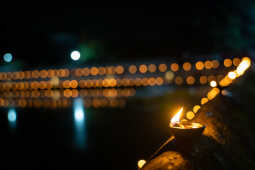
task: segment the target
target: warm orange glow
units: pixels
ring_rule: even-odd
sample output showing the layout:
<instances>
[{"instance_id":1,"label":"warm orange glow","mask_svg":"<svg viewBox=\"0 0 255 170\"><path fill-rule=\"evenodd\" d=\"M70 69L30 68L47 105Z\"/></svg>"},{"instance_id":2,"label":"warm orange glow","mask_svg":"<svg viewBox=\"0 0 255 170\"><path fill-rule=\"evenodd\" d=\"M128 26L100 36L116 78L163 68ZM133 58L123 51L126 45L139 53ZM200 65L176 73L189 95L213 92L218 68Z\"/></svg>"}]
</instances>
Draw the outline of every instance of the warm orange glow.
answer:
<instances>
[{"instance_id":1,"label":"warm orange glow","mask_svg":"<svg viewBox=\"0 0 255 170\"><path fill-rule=\"evenodd\" d=\"M214 64L210 61L209 60L205 61L205 65L204 63L206 69L212 69L213 65Z\"/></svg>"},{"instance_id":2,"label":"warm orange glow","mask_svg":"<svg viewBox=\"0 0 255 170\"><path fill-rule=\"evenodd\" d=\"M218 60L213 60L212 63L212 65L214 69L218 68L220 64Z\"/></svg>"},{"instance_id":3,"label":"warm orange glow","mask_svg":"<svg viewBox=\"0 0 255 170\"><path fill-rule=\"evenodd\" d=\"M140 64L139 71L143 74L147 72L147 66L145 64L142 64L141 66Z\"/></svg>"},{"instance_id":4,"label":"warm orange glow","mask_svg":"<svg viewBox=\"0 0 255 170\"><path fill-rule=\"evenodd\" d=\"M103 67L99 67L99 75L103 75L106 74L106 69Z\"/></svg>"},{"instance_id":5,"label":"warm orange glow","mask_svg":"<svg viewBox=\"0 0 255 170\"><path fill-rule=\"evenodd\" d=\"M170 126L171 124L172 126L178 123L180 123L180 119L183 111L183 106L173 117L170 122Z\"/></svg>"},{"instance_id":6,"label":"warm orange glow","mask_svg":"<svg viewBox=\"0 0 255 170\"><path fill-rule=\"evenodd\" d=\"M179 70L179 65L176 63L172 63L170 67L171 67L171 70L175 72Z\"/></svg>"},{"instance_id":7,"label":"warm orange glow","mask_svg":"<svg viewBox=\"0 0 255 170\"><path fill-rule=\"evenodd\" d=\"M89 76L90 72L90 69L88 68L83 68L82 70L83 76Z\"/></svg>"},{"instance_id":8,"label":"warm orange glow","mask_svg":"<svg viewBox=\"0 0 255 170\"><path fill-rule=\"evenodd\" d=\"M190 71L192 67L192 66L189 62L185 62L183 65L183 69L186 71Z\"/></svg>"},{"instance_id":9,"label":"warm orange glow","mask_svg":"<svg viewBox=\"0 0 255 170\"><path fill-rule=\"evenodd\" d=\"M165 64L160 64L159 67L159 71L161 72L165 72L167 69L167 65Z\"/></svg>"},{"instance_id":10,"label":"warm orange glow","mask_svg":"<svg viewBox=\"0 0 255 170\"><path fill-rule=\"evenodd\" d=\"M232 71L228 73L228 77L233 80L237 77L237 74L234 72Z\"/></svg>"},{"instance_id":11,"label":"warm orange glow","mask_svg":"<svg viewBox=\"0 0 255 170\"><path fill-rule=\"evenodd\" d=\"M196 81L194 77L192 76L188 76L186 79L187 84L189 85L193 85L195 82Z\"/></svg>"},{"instance_id":12,"label":"warm orange glow","mask_svg":"<svg viewBox=\"0 0 255 170\"><path fill-rule=\"evenodd\" d=\"M106 68L106 74L111 75L113 75L115 73L114 66L109 66L107 67Z\"/></svg>"},{"instance_id":13,"label":"warm orange glow","mask_svg":"<svg viewBox=\"0 0 255 170\"><path fill-rule=\"evenodd\" d=\"M192 120L195 116L195 114L191 111L190 111L186 113L186 118L190 120Z\"/></svg>"},{"instance_id":14,"label":"warm orange glow","mask_svg":"<svg viewBox=\"0 0 255 170\"><path fill-rule=\"evenodd\" d=\"M231 84L232 82L232 80L227 76L226 76L220 81L219 85L220 83L220 86L225 87Z\"/></svg>"},{"instance_id":15,"label":"warm orange glow","mask_svg":"<svg viewBox=\"0 0 255 170\"><path fill-rule=\"evenodd\" d=\"M240 58L235 57L233 60L233 65L237 67L240 63L241 62Z\"/></svg>"},{"instance_id":16,"label":"warm orange glow","mask_svg":"<svg viewBox=\"0 0 255 170\"><path fill-rule=\"evenodd\" d=\"M198 63L197 61L195 65L197 70L203 70L204 68L204 63L202 61L198 61Z\"/></svg>"},{"instance_id":17,"label":"warm orange glow","mask_svg":"<svg viewBox=\"0 0 255 170\"><path fill-rule=\"evenodd\" d=\"M200 83L202 84L206 84L207 82L207 76L201 76L200 79Z\"/></svg>"},{"instance_id":18,"label":"warm orange glow","mask_svg":"<svg viewBox=\"0 0 255 170\"><path fill-rule=\"evenodd\" d=\"M198 112L201 107L202 106L196 105L193 107L193 112L196 113Z\"/></svg>"},{"instance_id":19,"label":"warm orange glow","mask_svg":"<svg viewBox=\"0 0 255 170\"><path fill-rule=\"evenodd\" d=\"M142 168L146 163L146 161L144 160L139 160L137 165L138 165L139 168Z\"/></svg>"},{"instance_id":20,"label":"warm orange glow","mask_svg":"<svg viewBox=\"0 0 255 170\"><path fill-rule=\"evenodd\" d=\"M230 59L225 59L224 62L224 66L227 67L231 67L232 65L232 60Z\"/></svg>"},{"instance_id":21,"label":"warm orange glow","mask_svg":"<svg viewBox=\"0 0 255 170\"><path fill-rule=\"evenodd\" d=\"M135 74L137 71L137 67L135 65L131 65L130 67L129 65L129 71L131 74Z\"/></svg>"},{"instance_id":22,"label":"warm orange glow","mask_svg":"<svg viewBox=\"0 0 255 170\"><path fill-rule=\"evenodd\" d=\"M150 64L148 67L149 72L153 73L157 71L156 70L157 68L155 64Z\"/></svg>"},{"instance_id":23,"label":"warm orange glow","mask_svg":"<svg viewBox=\"0 0 255 170\"><path fill-rule=\"evenodd\" d=\"M201 101L201 105L203 105L207 103L208 101L208 99L206 98L202 98Z\"/></svg>"},{"instance_id":24,"label":"warm orange glow","mask_svg":"<svg viewBox=\"0 0 255 170\"><path fill-rule=\"evenodd\" d=\"M211 81L210 84L211 87L216 87L217 86L217 82L215 81Z\"/></svg>"},{"instance_id":25,"label":"warm orange glow","mask_svg":"<svg viewBox=\"0 0 255 170\"><path fill-rule=\"evenodd\" d=\"M215 98L220 92L221 91L217 88L214 88L208 92L207 96L209 100L211 100Z\"/></svg>"},{"instance_id":26,"label":"warm orange glow","mask_svg":"<svg viewBox=\"0 0 255 170\"><path fill-rule=\"evenodd\" d=\"M124 67L120 65L116 67L115 68L115 72L118 74L123 74L124 72Z\"/></svg>"},{"instance_id":27,"label":"warm orange glow","mask_svg":"<svg viewBox=\"0 0 255 170\"><path fill-rule=\"evenodd\" d=\"M99 72L98 68L97 67L93 67L90 69L91 75L96 76Z\"/></svg>"}]
</instances>

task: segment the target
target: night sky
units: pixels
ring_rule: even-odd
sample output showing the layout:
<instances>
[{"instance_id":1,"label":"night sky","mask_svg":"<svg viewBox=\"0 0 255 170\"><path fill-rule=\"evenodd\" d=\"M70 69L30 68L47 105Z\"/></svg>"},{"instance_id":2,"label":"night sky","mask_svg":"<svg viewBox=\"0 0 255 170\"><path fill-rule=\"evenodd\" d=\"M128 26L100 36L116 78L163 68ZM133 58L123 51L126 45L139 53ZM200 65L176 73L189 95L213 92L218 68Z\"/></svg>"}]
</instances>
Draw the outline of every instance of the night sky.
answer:
<instances>
[{"instance_id":1,"label":"night sky","mask_svg":"<svg viewBox=\"0 0 255 170\"><path fill-rule=\"evenodd\" d=\"M26 67L35 67L44 65L48 67L66 65L72 61L69 56L72 50L80 50L83 58L79 63L97 63L126 61L131 62L137 60L142 60L150 58L161 57L165 58L189 55L210 55L210 54L243 52L252 49L254 45L252 37L255 33L252 28L255 28L255 20L253 15L255 7L254 3L243 3L237 1L208 2L201 4L189 4L177 6L167 5L171 7L159 8L77 8L40 9L31 8L16 10L7 9L1 12L1 29L0 38L1 56L7 52L13 53L15 61Z\"/></svg>"}]
</instances>

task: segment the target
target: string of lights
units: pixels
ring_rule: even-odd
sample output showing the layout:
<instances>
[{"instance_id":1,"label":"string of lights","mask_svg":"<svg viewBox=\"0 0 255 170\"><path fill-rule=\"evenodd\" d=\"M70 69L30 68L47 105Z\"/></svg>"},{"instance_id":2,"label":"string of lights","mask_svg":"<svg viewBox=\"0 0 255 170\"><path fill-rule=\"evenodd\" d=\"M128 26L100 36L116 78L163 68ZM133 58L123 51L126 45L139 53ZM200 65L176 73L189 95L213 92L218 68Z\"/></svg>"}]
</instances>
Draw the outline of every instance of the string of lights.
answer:
<instances>
[{"instance_id":1,"label":"string of lights","mask_svg":"<svg viewBox=\"0 0 255 170\"><path fill-rule=\"evenodd\" d=\"M248 57L243 57L241 61L240 62L238 61L239 64L237 66L235 70L232 70L227 73L222 79L220 79L218 83L215 81L214 80L210 81L209 80L209 85L212 87L206 95L206 97L202 97L200 103L202 105L195 105L191 111L186 112L184 121L188 119L189 120L190 120L194 119L196 115L202 106L204 105L215 98L215 97L221 93L223 94L224 92L223 88L227 87L232 84L235 79L242 76L251 65L251 59ZM227 63L231 60L227 60L226 63ZM219 84L219 88L218 86Z\"/></svg>"},{"instance_id":2,"label":"string of lights","mask_svg":"<svg viewBox=\"0 0 255 170\"><path fill-rule=\"evenodd\" d=\"M240 57L234 57L233 59L229 58L224 59L221 64L219 60L213 59L215 60L198 61L193 63L189 62L178 63L178 62L169 63L153 64L143 64L137 65L133 64L129 65L105 66L96 66L80 68L71 69L65 68L59 69L55 69L31 70L11 72L0 72L0 81L21 80L31 80L46 79L50 79L56 77L60 78L81 77L107 76L112 75L131 75L138 74L142 75L149 74L156 74L164 73L168 71L172 71L174 73L183 71L186 72L193 72L198 71L200 72L204 70L214 70L219 69L221 65L226 68L230 68L233 66L237 66L240 62Z\"/></svg>"}]
</instances>

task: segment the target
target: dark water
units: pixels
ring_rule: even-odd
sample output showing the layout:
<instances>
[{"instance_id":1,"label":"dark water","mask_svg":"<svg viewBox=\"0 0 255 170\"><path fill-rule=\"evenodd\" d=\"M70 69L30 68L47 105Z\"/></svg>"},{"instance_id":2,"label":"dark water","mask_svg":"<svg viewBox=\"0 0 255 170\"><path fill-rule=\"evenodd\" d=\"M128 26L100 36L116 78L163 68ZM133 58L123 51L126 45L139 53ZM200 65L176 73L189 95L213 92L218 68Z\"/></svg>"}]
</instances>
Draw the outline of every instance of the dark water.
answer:
<instances>
[{"instance_id":1,"label":"dark water","mask_svg":"<svg viewBox=\"0 0 255 170\"><path fill-rule=\"evenodd\" d=\"M43 108L38 109L32 108L1 108L0 123L0 132L1 136L0 143L1 160L0 169L18 169L22 168L29 169L47 169L51 168L58 169L66 168L75 169L120 169L127 170L136 169L137 160L144 158L148 158L153 151L170 136L169 130L167 126L170 118L169 112L172 112L181 105L191 105L195 101L190 101L187 97L196 96L199 100L199 97L194 90L186 89L176 90L148 89L137 93L136 97L129 98L125 108L85 108L82 103L82 99L74 99L72 107L66 108L49 109Z\"/></svg>"}]
</instances>

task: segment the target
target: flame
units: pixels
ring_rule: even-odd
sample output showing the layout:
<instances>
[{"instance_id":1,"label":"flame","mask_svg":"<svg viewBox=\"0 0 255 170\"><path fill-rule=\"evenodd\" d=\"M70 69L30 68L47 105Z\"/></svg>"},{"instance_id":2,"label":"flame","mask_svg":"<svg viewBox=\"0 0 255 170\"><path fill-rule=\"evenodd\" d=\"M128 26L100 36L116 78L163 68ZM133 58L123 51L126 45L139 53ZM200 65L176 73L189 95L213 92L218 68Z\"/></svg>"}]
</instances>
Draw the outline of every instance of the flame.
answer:
<instances>
[{"instance_id":1,"label":"flame","mask_svg":"<svg viewBox=\"0 0 255 170\"><path fill-rule=\"evenodd\" d=\"M174 116L171 120L171 125L173 125L180 122L180 118L183 111L183 106Z\"/></svg>"}]
</instances>

